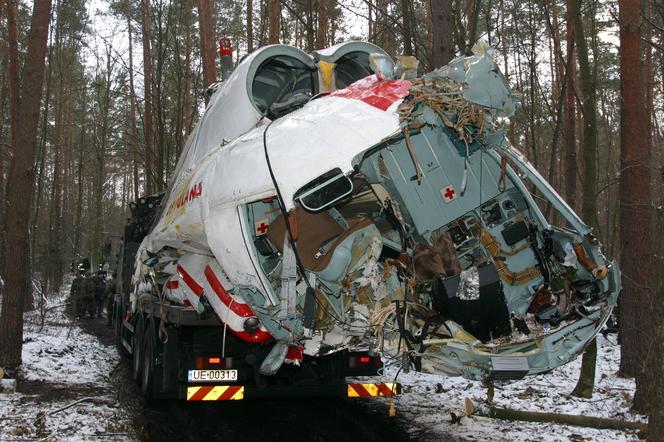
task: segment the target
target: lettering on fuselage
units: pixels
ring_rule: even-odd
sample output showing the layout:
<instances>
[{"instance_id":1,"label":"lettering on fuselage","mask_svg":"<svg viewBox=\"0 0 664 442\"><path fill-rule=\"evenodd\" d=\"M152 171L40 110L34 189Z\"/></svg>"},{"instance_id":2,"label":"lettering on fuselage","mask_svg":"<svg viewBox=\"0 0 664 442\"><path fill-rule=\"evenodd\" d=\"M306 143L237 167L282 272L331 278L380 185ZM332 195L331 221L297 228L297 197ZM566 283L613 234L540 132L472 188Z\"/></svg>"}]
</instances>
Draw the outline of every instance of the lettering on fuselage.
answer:
<instances>
[{"instance_id":1,"label":"lettering on fuselage","mask_svg":"<svg viewBox=\"0 0 664 442\"><path fill-rule=\"evenodd\" d=\"M170 205L167 212L167 216L176 210L184 206L195 199L200 197L202 194L202 182L198 182L189 188L186 192L182 194L174 201Z\"/></svg>"}]
</instances>

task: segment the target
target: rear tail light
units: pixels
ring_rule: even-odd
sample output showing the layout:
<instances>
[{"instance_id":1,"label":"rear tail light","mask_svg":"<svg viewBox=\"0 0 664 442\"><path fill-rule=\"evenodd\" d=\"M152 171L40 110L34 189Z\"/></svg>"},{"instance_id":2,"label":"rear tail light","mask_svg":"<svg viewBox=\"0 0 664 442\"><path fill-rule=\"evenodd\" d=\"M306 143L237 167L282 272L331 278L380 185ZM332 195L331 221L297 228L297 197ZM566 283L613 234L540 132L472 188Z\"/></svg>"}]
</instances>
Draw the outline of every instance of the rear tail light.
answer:
<instances>
[{"instance_id":1,"label":"rear tail light","mask_svg":"<svg viewBox=\"0 0 664 442\"><path fill-rule=\"evenodd\" d=\"M378 368L382 366L382 362L380 356L358 355L351 355L348 360L349 362L349 368L368 368L373 367Z\"/></svg>"},{"instance_id":2,"label":"rear tail light","mask_svg":"<svg viewBox=\"0 0 664 442\"><path fill-rule=\"evenodd\" d=\"M199 356L195 358L195 368L199 370L218 369L230 368L232 365L232 358L225 358L210 356L205 357L203 356Z\"/></svg>"}]
</instances>

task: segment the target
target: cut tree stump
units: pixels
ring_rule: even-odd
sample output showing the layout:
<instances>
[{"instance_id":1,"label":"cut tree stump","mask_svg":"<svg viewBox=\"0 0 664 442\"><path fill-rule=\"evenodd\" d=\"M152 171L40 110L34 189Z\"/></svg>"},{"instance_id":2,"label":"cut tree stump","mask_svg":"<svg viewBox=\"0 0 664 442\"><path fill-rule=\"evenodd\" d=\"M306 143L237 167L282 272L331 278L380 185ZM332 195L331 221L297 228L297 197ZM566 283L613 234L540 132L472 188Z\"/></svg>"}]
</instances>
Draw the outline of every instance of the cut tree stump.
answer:
<instances>
[{"instance_id":1,"label":"cut tree stump","mask_svg":"<svg viewBox=\"0 0 664 442\"><path fill-rule=\"evenodd\" d=\"M0 379L0 394L12 394L16 392L16 380L14 379Z\"/></svg>"}]
</instances>

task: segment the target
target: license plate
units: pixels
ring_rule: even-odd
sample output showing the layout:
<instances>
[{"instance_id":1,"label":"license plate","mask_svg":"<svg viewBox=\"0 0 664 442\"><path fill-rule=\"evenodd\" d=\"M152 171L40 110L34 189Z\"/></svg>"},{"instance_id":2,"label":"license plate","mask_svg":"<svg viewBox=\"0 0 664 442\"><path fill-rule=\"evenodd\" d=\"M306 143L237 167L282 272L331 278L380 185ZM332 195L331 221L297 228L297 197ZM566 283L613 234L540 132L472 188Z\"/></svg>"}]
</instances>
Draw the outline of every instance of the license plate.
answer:
<instances>
[{"instance_id":1,"label":"license plate","mask_svg":"<svg viewBox=\"0 0 664 442\"><path fill-rule=\"evenodd\" d=\"M210 382L237 381L237 370L233 369L232 370L188 370L188 382Z\"/></svg>"}]
</instances>

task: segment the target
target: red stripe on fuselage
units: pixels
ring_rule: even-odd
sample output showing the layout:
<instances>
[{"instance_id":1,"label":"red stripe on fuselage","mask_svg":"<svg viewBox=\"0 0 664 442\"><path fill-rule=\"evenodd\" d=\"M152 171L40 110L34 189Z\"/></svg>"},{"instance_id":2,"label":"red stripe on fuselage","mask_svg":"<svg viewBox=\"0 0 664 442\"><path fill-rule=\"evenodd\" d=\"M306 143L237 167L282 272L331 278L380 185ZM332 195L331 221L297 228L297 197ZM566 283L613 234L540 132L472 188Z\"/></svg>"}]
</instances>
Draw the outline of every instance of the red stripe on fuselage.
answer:
<instances>
[{"instance_id":1,"label":"red stripe on fuselage","mask_svg":"<svg viewBox=\"0 0 664 442\"><path fill-rule=\"evenodd\" d=\"M178 265L177 268L179 275L196 296L200 297L203 292L203 287L198 284L186 271L181 265Z\"/></svg>"},{"instance_id":2,"label":"red stripe on fuselage","mask_svg":"<svg viewBox=\"0 0 664 442\"><path fill-rule=\"evenodd\" d=\"M210 285L219 299L238 316L246 318L256 316L252 310L247 304L235 302L231 296L226 291L210 266L208 265L205 270L204 273ZM246 342L257 343L264 342L270 339L271 335L267 332L259 329L252 335L245 331L238 331L231 328L229 329L238 337ZM223 317L219 319L223 321Z\"/></svg>"},{"instance_id":3,"label":"red stripe on fuselage","mask_svg":"<svg viewBox=\"0 0 664 442\"><path fill-rule=\"evenodd\" d=\"M360 100L368 104L381 110L386 111L393 103L406 97L409 93L411 83L406 80L386 80L370 82L370 78L366 78L351 85L344 89L337 90L329 95L332 96L348 98Z\"/></svg>"}]
</instances>

